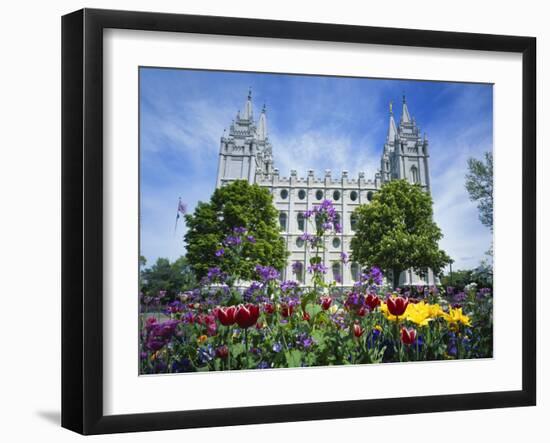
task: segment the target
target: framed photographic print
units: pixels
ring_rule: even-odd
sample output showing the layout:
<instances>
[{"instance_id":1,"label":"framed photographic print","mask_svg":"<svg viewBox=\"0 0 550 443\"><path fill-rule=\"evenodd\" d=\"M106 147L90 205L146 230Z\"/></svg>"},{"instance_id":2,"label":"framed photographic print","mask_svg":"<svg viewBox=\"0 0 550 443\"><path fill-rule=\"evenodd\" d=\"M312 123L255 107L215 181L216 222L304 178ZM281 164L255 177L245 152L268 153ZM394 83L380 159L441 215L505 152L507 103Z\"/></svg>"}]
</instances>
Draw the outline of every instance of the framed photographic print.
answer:
<instances>
[{"instance_id":1,"label":"framed photographic print","mask_svg":"<svg viewBox=\"0 0 550 443\"><path fill-rule=\"evenodd\" d=\"M93 434L535 405L536 398L535 311L536 216L535 38L250 19L84 9L62 17L62 159L63 163L62 426L84 434Z\"/></svg>"}]
</instances>

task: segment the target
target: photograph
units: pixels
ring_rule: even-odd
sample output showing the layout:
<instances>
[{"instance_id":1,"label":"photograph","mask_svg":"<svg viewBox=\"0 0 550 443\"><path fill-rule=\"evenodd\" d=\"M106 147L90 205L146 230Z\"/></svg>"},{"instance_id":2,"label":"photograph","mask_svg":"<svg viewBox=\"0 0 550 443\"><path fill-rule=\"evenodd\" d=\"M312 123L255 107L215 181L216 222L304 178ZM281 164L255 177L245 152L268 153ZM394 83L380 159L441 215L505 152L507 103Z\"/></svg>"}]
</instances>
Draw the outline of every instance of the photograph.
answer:
<instances>
[{"instance_id":1,"label":"photograph","mask_svg":"<svg viewBox=\"0 0 550 443\"><path fill-rule=\"evenodd\" d=\"M457 360L493 358L493 84L255 72L243 72L139 66L139 252L139 336L139 375Z\"/></svg>"}]
</instances>

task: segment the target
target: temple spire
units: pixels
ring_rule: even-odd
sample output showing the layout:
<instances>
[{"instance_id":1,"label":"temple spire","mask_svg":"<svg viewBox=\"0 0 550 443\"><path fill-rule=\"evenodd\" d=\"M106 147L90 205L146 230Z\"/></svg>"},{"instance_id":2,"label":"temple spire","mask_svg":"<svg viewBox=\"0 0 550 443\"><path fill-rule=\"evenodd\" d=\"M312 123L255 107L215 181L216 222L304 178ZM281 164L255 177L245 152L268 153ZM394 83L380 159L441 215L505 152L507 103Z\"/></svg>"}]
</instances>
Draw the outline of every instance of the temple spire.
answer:
<instances>
[{"instance_id":1,"label":"temple spire","mask_svg":"<svg viewBox=\"0 0 550 443\"><path fill-rule=\"evenodd\" d=\"M260 115L257 132L258 140L266 140L267 136L267 121L266 108L265 104L264 104Z\"/></svg>"},{"instance_id":2,"label":"temple spire","mask_svg":"<svg viewBox=\"0 0 550 443\"><path fill-rule=\"evenodd\" d=\"M249 90L247 100L245 106L244 114L243 118L248 120L252 120L253 118L252 97L252 92L250 87Z\"/></svg>"},{"instance_id":3,"label":"temple spire","mask_svg":"<svg viewBox=\"0 0 550 443\"><path fill-rule=\"evenodd\" d=\"M394 140L397 133L396 125L395 122L393 114L393 104L390 100L389 107L389 112L390 116L389 121L389 125L387 138L387 142L392 144Z\"/></svg>"},{"instance_id":4,"label":"temple spire","mask_svg":"<svg viewBox=\"0 0 550 443\"><path fill-rule=\"evenodd\" d=\"M409 123L411 122L411 118L409 113L406 101L406 98L404 94L403 96L403 106L402 111L401 122L405 123Z\"/></svg>"}]
</instances>

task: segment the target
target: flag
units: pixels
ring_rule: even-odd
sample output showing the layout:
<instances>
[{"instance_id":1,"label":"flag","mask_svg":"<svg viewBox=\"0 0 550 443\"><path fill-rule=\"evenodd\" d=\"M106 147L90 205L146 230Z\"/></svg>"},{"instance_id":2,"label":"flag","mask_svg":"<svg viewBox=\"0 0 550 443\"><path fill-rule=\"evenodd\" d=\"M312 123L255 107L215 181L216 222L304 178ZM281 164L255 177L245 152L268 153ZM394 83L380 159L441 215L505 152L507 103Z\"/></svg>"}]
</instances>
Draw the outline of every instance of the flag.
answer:
<instances>
[{"instance_id":1,"label":"flag","mask_svg":"<svg viewBox=\"0 0 550 443\"><path fill-rule=\"evenodd\" d=\"M174 231L174 235L175 235L177 227L177 224L180 217L181 216L186 214L186 208L185 204L181 201L181 196L178 200L178 204L177 209L176 219Z\"/></svg>"}]
</instances>

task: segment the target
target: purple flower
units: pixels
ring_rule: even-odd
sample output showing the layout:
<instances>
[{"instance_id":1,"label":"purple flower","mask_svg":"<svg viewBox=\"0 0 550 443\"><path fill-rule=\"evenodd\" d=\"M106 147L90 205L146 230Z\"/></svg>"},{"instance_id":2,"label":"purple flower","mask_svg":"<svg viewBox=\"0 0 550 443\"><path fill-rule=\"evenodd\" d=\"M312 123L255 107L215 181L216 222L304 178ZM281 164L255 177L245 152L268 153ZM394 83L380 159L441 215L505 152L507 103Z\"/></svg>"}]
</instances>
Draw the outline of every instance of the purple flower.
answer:
<instances>
[{"instance_id":1,"label":"purple flower","mask_svg":"<svg viewBox=\"0 0 550 443\"><path fill-rule=\"evenodd\" d=\"M446 292L449 296L453 294L454 294L454 287L449 286L446 288Z\"/></svg>"},{"instance_id":2,"label":"purple flower","mask_svg":"<svg viewBox=\"0 0 550 443\"><path fill-rule=\"evenodd\" d=\"M223 256L225 252L224 248L222 248L218 249L215 253L215 256L218 257L219 257Z\"/></svg>"},{"instance_id":3,"label":"purple flower","mask_svg":"<svg viewBox=\"0 0 550 443\"><path fill-rule=\"evenodd\" d=\"M324 274L326 273L328 268L322 264L321 263L317 263L317 264L310 265L308 268L308 272L311 273L320 273Z\"/></svg>"},{"instance_id":4,"label":"purple flower","mask_svg":"<svg viewBox=\"0 0 550 443\"><path fill-rule=\"evenodd\" d=\"M256 243L256 239L251 235L248 235L247 237L247 241L250 243Z\"/></svg>"},{"instance_id":5,"label":"purple flower","mask_svg":"<svg viewBox=\"0 0 550 443\"><path fill-rule=\"evenodd\" d=\"M279 353L281 351L282 347L281 343L280 342L276 342L275 344L274 342L273 348L272 348L274 352Z\"/></svg>"},{"instance_id":6,"label":"purple flower","mask_svg":"<svg viewBox=\"0 0 550 443\"><path fill-rule=\"evenodd\" d=\"M286 281L284 281L280 286L281 290L284 292L286 292L297 288L298 287L298 283L296 281L288 280Z\"/></svg>"},{"instance_id":7,"label":"purple flower","mask_svg":"<svg viewBox=\"0 0 550 443\"><path fill-rule=\"evenodd\" d=\"M300 274L302 271L303 267L303 263L298 261L297 261L292 264L292 269L295 274Z\"/></svg>"},{"instance_id":8,"label":"purple flower","mask_svg":"<svg viewBox=\"0 0 550 443\"><path fill-rule=\"evenodd\" d=\"M306 210L303 214L304 218L309 218L314 214L314 210Z\"/></svg>"},{"instance_id":9,"label":"purple flower","mask_svg":"<svg viewBox=\"0 0 550 443\"><path fill-rule=\"evenodd\" d=\"M238 235L246 234L247 230L245 227L235 227L234 229L233 227L233 232Z\"/></svg>"},{"instance_id":10,"label":"purple flower","mask_svg":"<svg viewBox=\"0 0 550 443\"><path fill-rule=\"evenodd\" d=\"M349 263L349 257L347 253L343 252L342 251L340 255L342 263L345 264Z\"/></svg>"},{"instance_id":11,"label":"purple flower","mask_svg":"<svg viewBox=\"0 0 550 443\"><path fill-rule=\"evenodd\" d=\"M226 275L221 270L219 267L213 267L208 270L207 277L208 281L212 282L213 281L218 280L222 281L225 280Z\"/></svg>"},{"instance_id":12,"label":"purple flower","mask_svg":"<svg viewBox=\"0 0 550 443\"><path fill-rule=\"evenodd\" d=\"M243 242L242 241L241 237L237 236L233 236L229 235L231 236L227 236L224 241L224 244L228 246L237 246L241 244Z\"/></svg>"},{"instance_id":13,"label":"purple flower","mask_svg":"<svg viewBox=\"0 0 550 443\"><path fill-rule=\"evenodd\" d=\"M268 266L256 265L255 270L260 277L260 278L263 282L267 282L269 281L278 279L280 274L279 273L276 269L270 266Z\"/></svg>"},{"instance_id":14,"label":"purple flower","mask_svg":"<svg viewBox=\"0 0 550 443\"><path fill-rule=\"evenodd\" d=\"M341 224L336 222L335 224L334 222L334 231L337 233L342 233L342 226Z\"/></svg>"}]
</instances>

